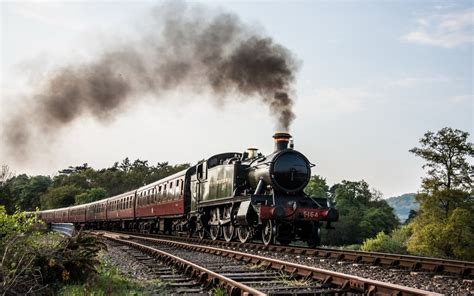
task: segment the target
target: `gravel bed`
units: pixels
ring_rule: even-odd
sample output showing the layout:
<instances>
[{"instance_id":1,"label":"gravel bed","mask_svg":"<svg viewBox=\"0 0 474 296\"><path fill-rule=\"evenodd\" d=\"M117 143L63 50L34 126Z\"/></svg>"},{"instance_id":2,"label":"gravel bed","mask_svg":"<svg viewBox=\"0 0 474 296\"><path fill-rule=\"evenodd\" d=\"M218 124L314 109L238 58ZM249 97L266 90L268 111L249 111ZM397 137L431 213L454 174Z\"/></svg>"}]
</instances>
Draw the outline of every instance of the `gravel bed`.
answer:
<instances>
[{"instance_id":1,"label":"gravel bed","mask_svg":"<svg viewBox=\"0 0 474 296\"><path fill-rule=\"evenodd\" d=\"M157 278L149 272L149 267L142 263L136 260L136 258L131 255L125 250L130 248L113 243L108 242L110 241L105 241L107 245L108 251L104 255L104 259L108 264L117 268L122 275L138 280L143 281L152 280Z\"/></svg>"},{"instance_id":2,"label":"gravel bed","mask_svg":"<svg viewBox=\"0 0 474 296\"><path fill-rule=\"evenodd\" d=\"M448 275L443 275L427 272L417 272L397 268L389 269L379 266L339 261L331 259L323 259L313 256L285 254L275 252L256 250L241 248L229 248L237 251L254 254L286 261L328 270L352 275L370 279L429 291L449 295L474 295L474 278L468 278L464 279L456 276Z\"/></svg>"}]
</instances>

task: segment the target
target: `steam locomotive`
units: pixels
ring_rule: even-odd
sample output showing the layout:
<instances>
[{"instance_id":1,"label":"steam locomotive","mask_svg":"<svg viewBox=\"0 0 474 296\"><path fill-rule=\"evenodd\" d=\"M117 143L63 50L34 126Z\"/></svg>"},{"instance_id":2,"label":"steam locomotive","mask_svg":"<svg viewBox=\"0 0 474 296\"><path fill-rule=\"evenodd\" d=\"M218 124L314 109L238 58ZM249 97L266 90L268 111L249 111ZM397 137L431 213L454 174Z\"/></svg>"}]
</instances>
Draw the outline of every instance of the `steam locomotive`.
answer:
<instances>
[{"instance_id":1,"label":"steam locomotive","mask_svg":"<svg viewBox=\"0 0 474 296\"><path fill-rule=\"evenodd\" d=\"M278 242L284 245L296 240L306 241L309 246L317 246L320 242L321 223L326 221L326 227L331 228L331 222L338 221L338 211L331 207L327 199L313 198L305 194L303 190L310 180L312 165L304 155L294 149L290 133L276 133L273 137L275 141L275 150L269 155L265 156L253 147L242 153L222 153L201 161L196 165L170 176L132 191L91 203L57 209L41 211L36 214L47 223L70 223L95 229L138 231L148 233L185 233L191 236L196 234L201 238L209 237L213 240L222 239L229 241L237 239L244 243L259 237L267 245Z\"/></svg>"}]
</instances>

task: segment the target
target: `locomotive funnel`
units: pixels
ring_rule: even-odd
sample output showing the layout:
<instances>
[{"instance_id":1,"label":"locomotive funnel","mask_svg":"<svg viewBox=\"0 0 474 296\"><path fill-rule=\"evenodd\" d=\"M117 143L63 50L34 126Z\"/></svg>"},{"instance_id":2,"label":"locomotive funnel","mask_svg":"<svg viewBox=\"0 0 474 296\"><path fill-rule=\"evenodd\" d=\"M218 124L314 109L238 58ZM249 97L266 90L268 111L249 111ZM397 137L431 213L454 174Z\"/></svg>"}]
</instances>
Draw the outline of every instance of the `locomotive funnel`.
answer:
<instances>
[{"instance_id":1,"label":"locomotive funnel","mask_svg":"<svg viewBox=\"0 0 474 296\"><path fill-rule=\"evenodd\" d=\"M288 149L288 147L289 141L292 136L288 133L285 133L281 132L279 133L275 133L273 136L273 137L275 141L275 152L283 150Z\"/></svg>"}]
</instances>

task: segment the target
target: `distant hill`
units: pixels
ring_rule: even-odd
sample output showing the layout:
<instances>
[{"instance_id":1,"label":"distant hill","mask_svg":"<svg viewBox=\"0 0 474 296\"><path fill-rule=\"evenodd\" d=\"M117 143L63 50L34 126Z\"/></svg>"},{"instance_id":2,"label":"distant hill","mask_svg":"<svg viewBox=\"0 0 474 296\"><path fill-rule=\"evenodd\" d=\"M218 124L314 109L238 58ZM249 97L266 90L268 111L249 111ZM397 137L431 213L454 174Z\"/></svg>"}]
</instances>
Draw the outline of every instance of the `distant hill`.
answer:
<instances>
[{"instance_id":1,"label":"distant hill","mask_svg":"<svg viewBox=\"0 0 474 296\"><path fill-rule=\"evenodd\" d=\"M420 209L419 208L419 204L416 202L415 197L416 193L407 193L400 196L392 197L386 199L387 203L393 208L394 208L395 213L398 217L402 223L408 218L409 213L411 209L416 210Z\"/></svg>"}]
</instances>

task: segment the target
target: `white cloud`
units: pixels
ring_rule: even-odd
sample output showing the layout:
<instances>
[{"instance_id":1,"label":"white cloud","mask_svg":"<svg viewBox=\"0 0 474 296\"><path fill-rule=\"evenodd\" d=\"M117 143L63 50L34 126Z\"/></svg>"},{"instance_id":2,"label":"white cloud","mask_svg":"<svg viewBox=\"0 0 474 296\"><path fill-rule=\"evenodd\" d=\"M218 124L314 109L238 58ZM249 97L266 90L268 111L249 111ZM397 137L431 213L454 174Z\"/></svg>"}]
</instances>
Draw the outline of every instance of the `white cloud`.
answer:
<instances>
[{"instance_id":1,"label":"white cloud","mask_svg":"<svg viewBox=\"0 0 474 296\"><path fill-rule=\"evenodd\" d=\"M402 37L402 40L409 42L440 47L447 48L452 48L467 44L474 42L473 32L474 22L474 9L468 9L460 11L442 14L437 14L422 18L417 20L418 26L414 31L410 32Z\"/></svg>"}]
</instances>

